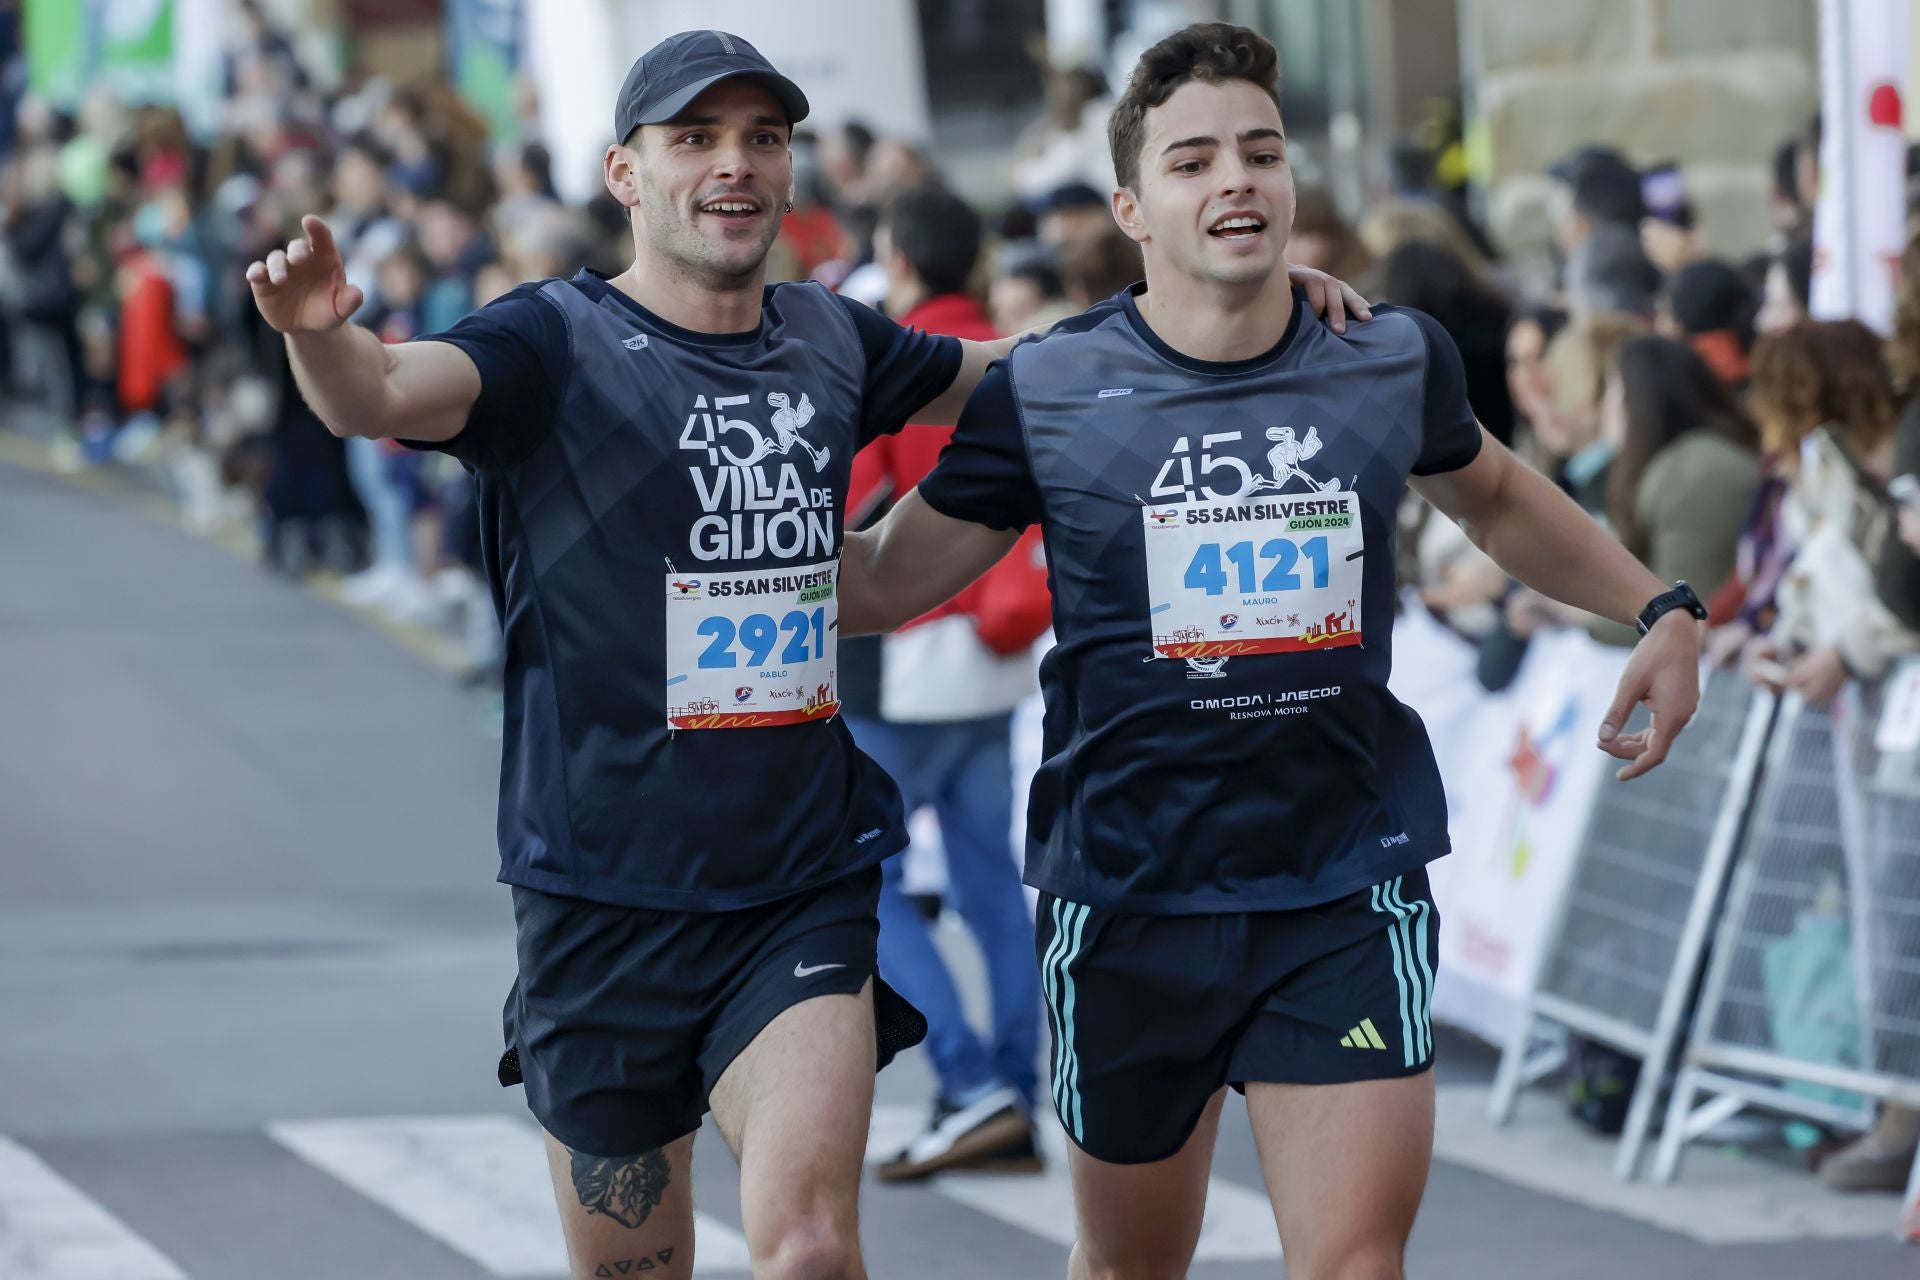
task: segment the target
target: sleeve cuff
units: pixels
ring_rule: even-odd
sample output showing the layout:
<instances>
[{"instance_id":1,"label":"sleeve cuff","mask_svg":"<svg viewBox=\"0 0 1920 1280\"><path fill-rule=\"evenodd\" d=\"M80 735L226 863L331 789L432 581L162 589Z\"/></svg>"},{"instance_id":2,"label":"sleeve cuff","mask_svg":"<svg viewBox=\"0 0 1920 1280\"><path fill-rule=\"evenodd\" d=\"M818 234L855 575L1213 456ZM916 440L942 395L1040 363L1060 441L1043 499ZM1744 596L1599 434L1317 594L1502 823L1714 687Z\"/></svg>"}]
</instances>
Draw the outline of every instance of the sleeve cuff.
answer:
<instances>
[{"instance_id":1,"label":"sleeve cuff","mask_svg":"<svg viewBox=\"0 0 1920 1280\"><path fill-rule=\"evenodd\" d=\"M1412 469L1412 474L1423 477L1443 474L1461 469L1476 460L1484 445L1484 432L1476 427L1470 445L1436 463L1416 464Z\"/></svg>"}]
</instances>

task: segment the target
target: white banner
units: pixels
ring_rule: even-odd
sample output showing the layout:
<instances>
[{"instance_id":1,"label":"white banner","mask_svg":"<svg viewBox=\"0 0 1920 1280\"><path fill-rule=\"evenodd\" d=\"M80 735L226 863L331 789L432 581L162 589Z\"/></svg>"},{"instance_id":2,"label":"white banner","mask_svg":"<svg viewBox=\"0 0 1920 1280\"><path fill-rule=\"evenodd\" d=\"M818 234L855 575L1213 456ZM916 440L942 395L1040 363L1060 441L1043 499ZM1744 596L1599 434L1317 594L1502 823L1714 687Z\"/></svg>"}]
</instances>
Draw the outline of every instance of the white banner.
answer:
<instances>
[{"instance_id":1,"label":"white banner","mask_svg":"<svg viewBox=\"0 0 1920 1280\"><path fill-rule=\"evenodd\" d=\"M1628 651L1598 644L1578 630L1536 636L1514 681L1497 695L1486 692L1475 677L1475 650L1435 622L1416 602L1395 620L1392 692L1421 715L1438 756L1447 800L1453 852L1429 868L1441 919L1441 963L1433 1007L1434 1017L1501 1045L1516 1025L1520 1001L1534 987L1554 909L1565 888L1594 794L1612 760L1595 747L1597 730L1624 665Z\"/></svg>"},{"instance_id":2,"label":"white banner","mask_svg":"<svg viewBox=\"0 0 1920 1280\"><path fill-rule=\"evenodd\" d=\"M1905 138L1902 127L1902 104L1908 57L1908 0L1820 0L1820 65L1823 121L1811 304L1812 315L1822 319L1858 318L1884 334L1890 331L1897 266L1904 240Z\"/></svg>"}]
</instances>

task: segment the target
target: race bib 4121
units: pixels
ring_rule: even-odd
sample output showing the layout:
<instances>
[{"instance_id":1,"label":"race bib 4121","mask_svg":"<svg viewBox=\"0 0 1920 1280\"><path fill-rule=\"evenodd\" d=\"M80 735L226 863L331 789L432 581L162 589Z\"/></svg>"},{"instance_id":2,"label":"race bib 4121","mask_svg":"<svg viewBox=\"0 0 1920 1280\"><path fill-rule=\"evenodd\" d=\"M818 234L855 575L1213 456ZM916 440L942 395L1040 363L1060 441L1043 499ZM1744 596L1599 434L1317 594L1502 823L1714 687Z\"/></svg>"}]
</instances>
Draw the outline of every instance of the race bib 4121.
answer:
<instances>
[{"instance_id":1,"label":"race bib 4121","mask_svg":"<svg viewBox=\"0 0 1920 1280\"><path fill-rule=\"evenodd\" d=\"M1182 659L1306 651L1362 644L1360 605L1364 575L1364 540L1358 496L1350 490L1249 500L1189 501L1142 508L1153 649L1163 657Z\"/></svg>"}]
</instances>

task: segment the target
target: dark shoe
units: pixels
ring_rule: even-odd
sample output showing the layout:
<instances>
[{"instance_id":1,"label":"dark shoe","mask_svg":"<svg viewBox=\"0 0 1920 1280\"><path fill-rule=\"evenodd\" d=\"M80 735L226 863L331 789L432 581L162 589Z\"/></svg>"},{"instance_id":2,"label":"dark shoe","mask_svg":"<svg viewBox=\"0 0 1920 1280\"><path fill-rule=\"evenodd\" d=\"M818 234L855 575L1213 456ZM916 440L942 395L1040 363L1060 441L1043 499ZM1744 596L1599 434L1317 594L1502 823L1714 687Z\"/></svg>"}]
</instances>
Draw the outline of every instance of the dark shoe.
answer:
<instances>
[{"instance_id":1,"label":"dark shoe","mask_svg":"<svg viewBox=\"0 0 1920 1280\"><path fill-rule=\"evenodd\" d=\"M998 1155L988 1157L968 1166L968 1172L1002 1174L1031 1174L1044 1172L1045 1162L1038 1150L1030 1127L1027 1136L1020 1141L1011 1145Z\"/></svg>"},{"instance_id":2,"label":"dark shoe","mask_svg":"<svg viewBox=\"0 0 1920 1280\"><path fill-rule=\"evenodd\" d=\"M1014 1090L1002 1086L964 1108L943 1099L937 1101L929 1125L898 1156L880 1165L875 1173L883 1181L895 1182L919 1179L944 1170L995 1166L1001 1171L1013 1171L994 1164L1001 1160L1028 1161L1033 1169L1039 1168L1031 1124Z\"/></svg>"},{"instance_id":3,"label":"dark shoe","mask_svg":"<svg viewBox=\"0 0 1920 1280\"><path fill-rule=\"evenodd\" d=\"M1916 1147L1920 1147L1920 1117L1905 1108L1886 1107L1872 1130L1827 1158L1819 1165L1818 1178L1829 1189L1842 1192L1903 1191L1913 1169Z\"/></svg>"}]
</instances>

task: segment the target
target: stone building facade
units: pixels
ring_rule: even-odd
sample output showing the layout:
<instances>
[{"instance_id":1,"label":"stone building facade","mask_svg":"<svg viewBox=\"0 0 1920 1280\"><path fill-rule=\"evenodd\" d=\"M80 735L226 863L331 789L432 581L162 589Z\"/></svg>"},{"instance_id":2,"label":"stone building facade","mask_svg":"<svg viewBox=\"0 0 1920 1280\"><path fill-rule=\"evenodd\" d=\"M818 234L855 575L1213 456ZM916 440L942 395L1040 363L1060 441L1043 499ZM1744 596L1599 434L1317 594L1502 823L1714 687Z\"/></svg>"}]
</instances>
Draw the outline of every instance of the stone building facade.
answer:
<instances>
[{"instance_id":1,"label":"stone building facade","mask_svg":"<svg viewBox=\"0 0 1920 1280\"><path fill-rule=\"evenodd\" d=\"M1458 0L1462 72L1481 129L1490 188L1486 213L1497 238L1523 259L1544 246L1548 233L1546 166L1584 141L1614 144L1636 165L1678 161L1713 251L1730 259L1756 251L1766 242L1770 157L1781 140L1806 127L1818 103L1817 0Z\"/></svg>"}]
</instances>

